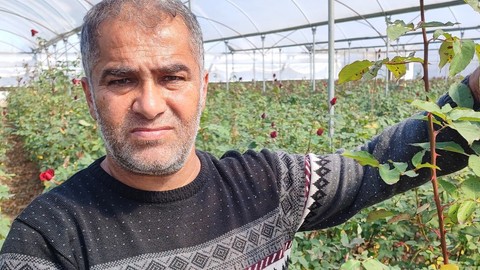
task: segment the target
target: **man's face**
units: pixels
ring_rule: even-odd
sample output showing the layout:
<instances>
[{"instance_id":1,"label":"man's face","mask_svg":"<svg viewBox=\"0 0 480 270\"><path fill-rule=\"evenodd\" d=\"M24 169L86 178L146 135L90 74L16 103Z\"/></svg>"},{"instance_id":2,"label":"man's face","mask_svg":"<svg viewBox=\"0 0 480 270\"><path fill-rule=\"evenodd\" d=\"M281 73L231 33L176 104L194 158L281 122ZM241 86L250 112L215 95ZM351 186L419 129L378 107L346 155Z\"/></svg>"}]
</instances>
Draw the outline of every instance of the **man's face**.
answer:
<instances>
[{"instance_id":1,"label":"man's face","mask_svg":"<svg viewBox=\"0 0 480 270\"><path fill-rule=\"evenodd\" d=\"M138 25L138 23L119 20L110 20L103 23L100 28L98 42L99 56L92 70L92 89L83 81L84 88L92 116L98 120L107 149L107 155L124 170L138 174L155 175L168 175L177 171L183 166L186 159L194 154L194 143L206 95L208 75L202 76L190 45L188 30L180 18L177 17L155 26ZM88 98L90 89L93 97Z\"/></svg>"}]
</instances>

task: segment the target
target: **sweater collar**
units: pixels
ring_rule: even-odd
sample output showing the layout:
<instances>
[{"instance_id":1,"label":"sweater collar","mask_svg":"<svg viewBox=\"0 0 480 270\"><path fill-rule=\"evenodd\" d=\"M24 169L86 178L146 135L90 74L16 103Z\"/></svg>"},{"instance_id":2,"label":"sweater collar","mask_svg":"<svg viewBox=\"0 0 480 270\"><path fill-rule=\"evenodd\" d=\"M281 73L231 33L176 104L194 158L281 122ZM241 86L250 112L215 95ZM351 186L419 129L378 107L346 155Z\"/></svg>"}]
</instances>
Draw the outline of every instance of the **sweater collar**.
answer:
<instances>
[{"instance_id":1,"label":"sweater collar","mask_svg":"<svg viewBox=\"0 0 480 270\"><path fill-rule=\"evenodd\" d=\"M173 190L165 191L147 191L133 188L121 182L107 173L100 165L105 157L100 158L90 165L90 169L92 170L93 174L97 176L108 188L126 198L137 201L147 203L170 203L187 199L198 193L206 183L206 172L207 160L205 156L202 152L197 150L196 153L200 160L201 164L201 168L197 177L190 183L182 187Z\"/></svg>"}]
</instances>

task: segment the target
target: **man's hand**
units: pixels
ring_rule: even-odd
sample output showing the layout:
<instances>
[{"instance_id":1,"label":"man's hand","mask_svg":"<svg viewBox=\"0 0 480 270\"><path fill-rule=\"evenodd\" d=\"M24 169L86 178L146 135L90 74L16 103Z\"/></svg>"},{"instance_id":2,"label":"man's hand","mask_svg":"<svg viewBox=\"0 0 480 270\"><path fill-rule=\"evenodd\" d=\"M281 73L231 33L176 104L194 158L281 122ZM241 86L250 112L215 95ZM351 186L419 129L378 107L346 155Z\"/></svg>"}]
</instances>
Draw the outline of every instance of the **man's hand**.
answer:
<instances>
[{"instance_id":1,"label":"man's hand","mask_svg":"<svg viewBox=\"0 0 480 270\"><path fill-rule=\"evenodd\" d=\"M470 88L475 99L477 104L479 104L480 102L480 67L479 67L470 75L469 82L469 88Z\"/></svg>"}]
</instances>

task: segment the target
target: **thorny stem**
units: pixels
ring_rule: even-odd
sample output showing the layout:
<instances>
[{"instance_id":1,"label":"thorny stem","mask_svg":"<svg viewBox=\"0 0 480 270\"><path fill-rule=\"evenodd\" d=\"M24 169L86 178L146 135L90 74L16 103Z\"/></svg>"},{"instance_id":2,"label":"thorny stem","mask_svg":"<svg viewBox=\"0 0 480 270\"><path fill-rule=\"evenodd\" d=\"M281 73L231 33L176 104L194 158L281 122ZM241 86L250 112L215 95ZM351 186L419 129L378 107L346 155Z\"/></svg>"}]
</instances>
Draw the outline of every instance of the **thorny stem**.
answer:
<instances>
[{"instance_id":1,"label":"thorny stem","mask_svg":"<svg viewBox=\"0 0 480 270\"><path fill-rule=\"evenodd\" d=\"M448 256L448 252L446 244L446 233L444 224L443 209L440 199L438 188L437 173L436 166L437 162L436 141L436 137L439 132L434 130L433 116L430 112L428 115L428 122L430 142L431 162L432 166L431 171L431 180L433 187L434 195L434 199L436 207L439 224L439 230L443 260L444 265L449 263ZM428 50L429 44L425 27L422 27L423 42L424 48L424 55L423 70L424 74L423 78L425 91L428 93L430 89L429 85L428 68ZM422 23L426 23L425 17L425 13L424 0L420 0L420 7L421 19Z\"/></svg>"}]
</instances>

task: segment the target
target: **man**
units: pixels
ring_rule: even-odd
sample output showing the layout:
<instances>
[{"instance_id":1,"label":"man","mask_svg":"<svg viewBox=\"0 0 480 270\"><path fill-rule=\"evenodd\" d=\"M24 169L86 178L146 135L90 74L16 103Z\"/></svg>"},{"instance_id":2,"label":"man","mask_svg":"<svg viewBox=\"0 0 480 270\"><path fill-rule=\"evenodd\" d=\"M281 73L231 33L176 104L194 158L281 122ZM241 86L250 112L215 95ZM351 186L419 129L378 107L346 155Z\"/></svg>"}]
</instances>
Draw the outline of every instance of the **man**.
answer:
<instances>
[{"instance_id":1,"label":"man","mask_svg":"<svg viewBox=\"0 0 480 270\"><path fill-rule=\"evenodd\" d=\"M207 92L208 74L203 69L202 37L196 19L178 0L105 0L94 7L86 16L82 32L81 49L86 76L82 82L92 117L98 121L108 154L76 174L59 187L39 197L15 220L1 253L0 269L119 269L281 269L286 267L292 239L297 231L318 229L340 224L363 208L428 181L428 170L420 171L420 177L404 180L388 187L379 177L375 169L362 166L337 154L325 155L295 155L264 150L258 153L252 151L242 154L230 151L220 160L194 148L194 142ZM409 144L428 140L425 121L407 120L387 130L363 147L382 160L407 161L419 150ZM446 152L438 161L445 174L466 166L466 159ZM479 103L478 71L470 79L470 86ZM444 137L463 143L456 133L448 131ZM440 101L441 105L452 101L447 96Z\"/></svg>"}]
</instances>

